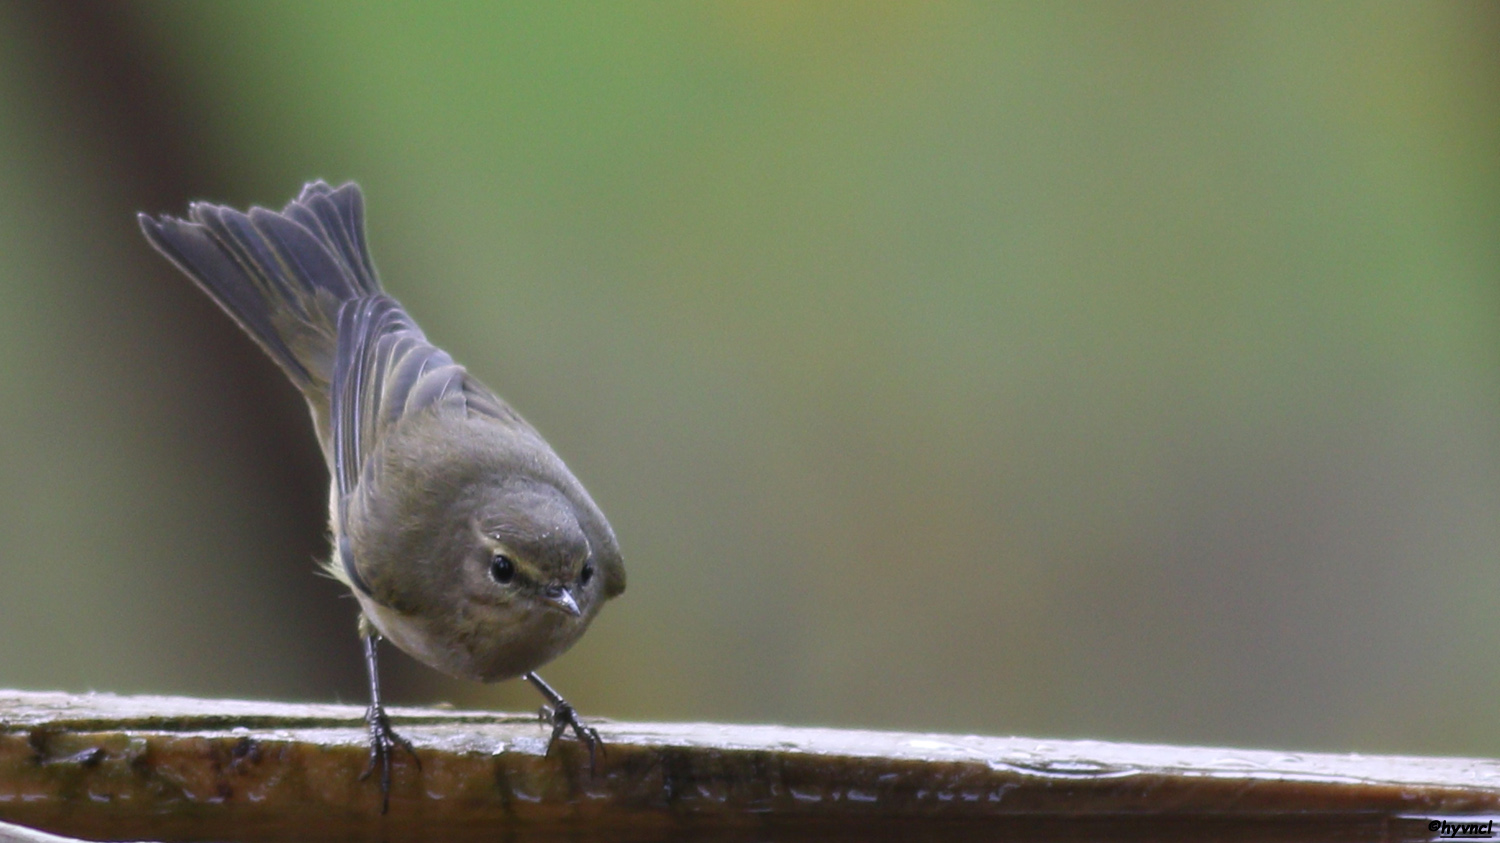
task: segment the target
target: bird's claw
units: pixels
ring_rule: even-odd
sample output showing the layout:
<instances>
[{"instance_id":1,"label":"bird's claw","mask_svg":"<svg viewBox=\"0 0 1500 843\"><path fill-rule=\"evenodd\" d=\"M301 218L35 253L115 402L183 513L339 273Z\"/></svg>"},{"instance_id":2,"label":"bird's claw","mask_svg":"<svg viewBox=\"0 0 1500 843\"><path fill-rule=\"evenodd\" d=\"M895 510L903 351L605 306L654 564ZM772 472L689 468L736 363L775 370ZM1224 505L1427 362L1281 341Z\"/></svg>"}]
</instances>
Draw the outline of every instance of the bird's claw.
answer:
<instances>
[{"instance_id":1,"label":"bird's claw","mask_svg":"<svg viewBox=\"0 0 1500 843\"><path fill-rule=\"evenodd\" d=\"M368 761L358 780L363 781L369 778L378 764L380 768L380 784L382 796L382 814L388 813L391 778L391 761L397 747L402 748L411 756L418 769L421 770L421 762L411 742L394 731L383 708L372 706L366 712L371 747Z\"/></svg>"},{"instance_id":2,"label":"bird's claw","mask_svg":"<svg viewBox=\"0 0 1500 843\"><path fill-rule=\"evenodd\" d=\"M583 722L572 705L564 701L554 706L542 706L540 714L543 722L552 724L552 732L544 755L550 758L553 748L570 727L573 731L577 740L587 746L589 753L591 774L596 771L596 754L602 754L605 746L597 730Z\"/></svg>"}]
</instances>

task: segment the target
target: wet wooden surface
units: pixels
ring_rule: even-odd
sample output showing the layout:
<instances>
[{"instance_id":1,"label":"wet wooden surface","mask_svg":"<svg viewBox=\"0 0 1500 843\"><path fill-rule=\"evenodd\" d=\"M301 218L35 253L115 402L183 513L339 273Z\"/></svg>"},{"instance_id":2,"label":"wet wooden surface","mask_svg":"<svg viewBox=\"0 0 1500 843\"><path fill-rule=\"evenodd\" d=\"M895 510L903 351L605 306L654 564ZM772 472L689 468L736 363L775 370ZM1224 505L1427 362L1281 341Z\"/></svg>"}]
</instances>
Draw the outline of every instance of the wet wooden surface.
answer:
<instances>
[{"instance_id":1,"label":"wet wooden surface","mask_svg":"<svg viewBox=\"0 0 1500 843\"><path fill-rule=\"evenodd\" d=\"M548 731L534 716L432 709L391 709L395 727L418 747L420 770L406 755L397 756L389 813L382 816L375 782L359 779L368 751L361 707L0 691L0 819L75 837L102 840L481 840L812 839L1425 840L1439 837L1428 823L1500 816L1500 762L1484 759L1333 755L1032 739L727 725L594 721L609 749L591 772L586 751L570 739L545 758Z\"/></svg>"}]
</instances>

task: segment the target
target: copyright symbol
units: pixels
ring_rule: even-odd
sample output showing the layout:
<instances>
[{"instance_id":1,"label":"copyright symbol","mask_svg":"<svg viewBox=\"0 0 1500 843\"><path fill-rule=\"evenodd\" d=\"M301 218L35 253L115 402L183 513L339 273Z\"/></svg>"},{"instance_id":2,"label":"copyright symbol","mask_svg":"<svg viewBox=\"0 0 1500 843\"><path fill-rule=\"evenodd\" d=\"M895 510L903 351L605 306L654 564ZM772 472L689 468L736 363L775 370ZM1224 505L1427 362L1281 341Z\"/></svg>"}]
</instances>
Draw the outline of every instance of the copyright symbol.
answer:
<instances>
[{"instance_id":1,"label":"copyright symbol","mask_svg":"<svg viewBox=\"0 0 1500 843\"><path fill-rule=\"evenodd\" d=\"M1437 820L1430 820L1428 827L1429 831L1439 831L1441 827L1441 822Z\"/></svg>"}]
</instances>

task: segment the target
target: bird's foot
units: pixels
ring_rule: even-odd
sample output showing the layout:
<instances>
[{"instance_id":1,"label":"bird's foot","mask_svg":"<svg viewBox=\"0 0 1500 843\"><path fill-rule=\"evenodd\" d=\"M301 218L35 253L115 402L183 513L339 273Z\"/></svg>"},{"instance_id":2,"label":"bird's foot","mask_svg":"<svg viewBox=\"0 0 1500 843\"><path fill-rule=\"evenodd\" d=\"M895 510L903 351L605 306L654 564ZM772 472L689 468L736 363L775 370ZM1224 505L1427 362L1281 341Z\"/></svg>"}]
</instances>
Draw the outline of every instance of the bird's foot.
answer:
<instances>
[{"instance_id":1,"label":"bird's foot","mask_svg":"<svg viewBox=\"0 0 1500 843\"><path fill-rule=\"evenodd\" d=\"M604 744L596 729L584 723L578 716L573 706L564 700L560 700L554 705L541 707L540 713L542 722L552 724L552 731L545 755L550 756L554 747L568 729L572 729L577 740L587 746L589 753L591 774L596 771L596 754L604 752Z\"/></svg>"},{"instance_id":2,"label":"bird's foot","mask_svg":"<svg viewBox=\"0 0 1500 843\"><path fill-rule=\"evenodd\" d=\"M361 781L367 780L379 765L380 771L380 784L382 796L382 814L388 813L391 781L391 761L397 747L401 748L410 754L418 769L421 770L421 763L411 742L394 731L382 706L370 706L366 713L370 739L370 755L365 768L359 777Z\"/></svg>"}]
</instances>

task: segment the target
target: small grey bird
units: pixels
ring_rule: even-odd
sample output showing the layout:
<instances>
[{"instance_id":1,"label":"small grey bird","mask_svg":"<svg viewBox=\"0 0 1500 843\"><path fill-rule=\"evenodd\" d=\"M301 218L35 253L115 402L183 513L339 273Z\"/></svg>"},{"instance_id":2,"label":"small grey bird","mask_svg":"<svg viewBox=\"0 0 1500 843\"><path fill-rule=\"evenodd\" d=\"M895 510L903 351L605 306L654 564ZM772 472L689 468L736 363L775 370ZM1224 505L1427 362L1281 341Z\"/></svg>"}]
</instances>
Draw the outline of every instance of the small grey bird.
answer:
<instances>
[{"instance_id":1,"label":"small grey bird","mask_svg":"<svg viewBox=\"0 0 1500 843\"><path fill-rule=\"evenodd\" d=\"M525 676L551 706L551 747L569 727L589 749L591 762L600 738L535 671L577 642L606 600L624 592L626 577L617 540L599 508L542 437L500 398L429 341L398 303L383 293L365 242L363 195L353 182L336 189L316 180L279 213L255 206L247 213L202 202L190 205L187 219L138 217L147 239L216 301L280 366L306 397L331 476L330 511L333 551L326 570L351 589L363 609L360 621L370 685L370 760L362 779L379 766L383 811L388 808L392 754L399 745L418 759L409 742L395 733L380 702L377 666L377 641L382 635L419 660L449 675L485 682Z\"/></svg>"}]
</instances>

